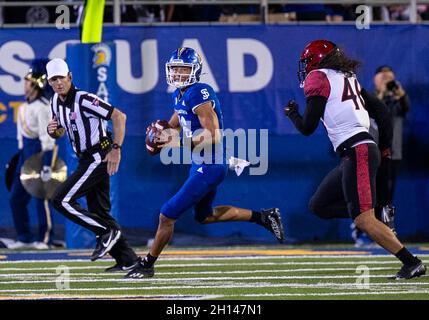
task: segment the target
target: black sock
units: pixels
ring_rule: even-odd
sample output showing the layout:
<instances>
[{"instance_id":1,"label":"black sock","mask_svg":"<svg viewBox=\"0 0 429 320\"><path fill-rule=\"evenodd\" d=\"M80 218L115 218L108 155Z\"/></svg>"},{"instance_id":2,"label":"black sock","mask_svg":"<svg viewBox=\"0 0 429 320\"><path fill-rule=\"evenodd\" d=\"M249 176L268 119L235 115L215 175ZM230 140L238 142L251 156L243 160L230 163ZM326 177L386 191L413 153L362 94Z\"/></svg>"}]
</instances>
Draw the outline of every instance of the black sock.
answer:
<instances>
[{"instance_id":1,"label":"black sock","mask_svg":"<svg viewBox=\"0 0 429 320\"><path fill-rule=\"evenodd\" d=\"M382 214L381 216L382 210L382 206L378 205L374 208L375 216L379 221L382 221Z\"/></svg>"},{"instance_id":2,"label":"black sock","mask_svg":"<svg viewBox=\"0 0 429 320\"><path fill-rule=\"evenodd\" d=\"M395 255L403 264L409 266L418 264L420 261L417 257L413 256L404 246L402 249L398 251Z\"/></svg>"},{"instance_id":3,"label":"black sock","mask_svg":"<svg viewBox=\"0 0 429 320\"><path fill-rule=\"evenodd\" d=\"M150 254L149 252L146 257L143 260L143 266L146 268L151 268L154 264L157 259L158 258L151 255Z\"/></svg>"},{"instance_id":4,"label":"black sock","mask_svg":"<svg viewBox=\"0 0 429 320\"><path fill-rule=\"evenodd\" d=\"M262 224L261 216L261 212L253 211L252 210L252 214L250 219L249 222L257 223L258 224Z\"/></svg>"}]
</instances>

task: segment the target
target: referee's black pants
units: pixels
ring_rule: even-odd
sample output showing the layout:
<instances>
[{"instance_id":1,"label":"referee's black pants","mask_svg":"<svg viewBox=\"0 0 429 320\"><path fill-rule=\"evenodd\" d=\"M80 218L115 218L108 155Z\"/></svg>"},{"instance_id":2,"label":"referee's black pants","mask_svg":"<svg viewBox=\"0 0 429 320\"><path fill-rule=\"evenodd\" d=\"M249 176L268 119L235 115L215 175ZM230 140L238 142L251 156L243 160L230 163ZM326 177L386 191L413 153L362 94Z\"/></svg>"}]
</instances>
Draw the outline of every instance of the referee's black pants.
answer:
<instances>
[{"instance_id":1,"label":"referee's black pants","mask_svg":"<svg viewBox=\"0 0 429 320\"><path fill-rule=\"evenodd\" d=\"M120 226L110 214L111 207L110 196L110 178L107 172L107 163L102 161L102 156L99 152L92 155L85 155L80 158L78 166L71 176L62 184L57 189L51 200L53 207L67 218L79 225L94 232L97 236L108 232L111 228L120 229ZM128 243L122 234L121 237L111 250L110 255L120 264L130 265L137 260L137 256ZM85 196L86 197L88 209L83 208L76 200Z\"/></svg>"}]
</instances>

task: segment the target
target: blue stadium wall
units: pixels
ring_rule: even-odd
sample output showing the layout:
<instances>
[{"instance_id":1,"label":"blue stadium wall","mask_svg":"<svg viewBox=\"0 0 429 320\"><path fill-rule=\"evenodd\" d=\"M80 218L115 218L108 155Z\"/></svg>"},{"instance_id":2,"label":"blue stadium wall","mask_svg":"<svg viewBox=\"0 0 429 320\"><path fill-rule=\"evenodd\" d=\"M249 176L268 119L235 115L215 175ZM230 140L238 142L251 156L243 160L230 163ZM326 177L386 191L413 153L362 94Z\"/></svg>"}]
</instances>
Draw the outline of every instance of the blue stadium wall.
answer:
<instances>
[{"instance_id":1,"label":"blue stadium wall","mask_svg":"<svg viewBox=\"0 0 429 320\"><path fill-rule=\"evenodd\" d=\"M373 90L372 78L376 67L382 64L392 65L411 99L412 107L405 123L404 159L395 196L397 211L397 227L400 237L411 239L429 239L429 116L428 109L429 87L429 25L371 26L370 30L358 30L353 26L328 26L324 25L276 26L125 27L104 29L103 41L115 41L117 45L117 90L116 105L128 114L127 131L119 177L118 218L123 227L156 231L159 207L180 187L188 171L187 165L163 166L157 157L149 157L145 151L144 136L146 126L154 119L169 118L172 111L164 73L164 63L174 49L184 45L193 46L202 51L207 75L202 79L216 87L222 105L225 127L234 130L240 128L269 129L269 167L266 176L249 176L247 171L239 178L231 171L218 192L216 204L229 204L256 209L277 206L281 208L288 238L299 241L329 241L350 240L349 220L323 221L312 215L307 208L308 200L325 174L339 162L321 125L311 138L299 135L282 113L282 105L292 97L304 108L304 98L296 77L298 55L307 42L319 38L327 38L345 48L349 55L362 61L363 65L358 74L361 84L368 89ZM42 29L0 29L0 167L4 166L16 149L14 114L14 102L23 100L23 76L28 68L29 61L36 57L66 57L65 43L78 41L78 29L62 30ZM244 223L230 223L202 226L193 221L192 212L188 212L177 224L177 230L186 233L219 237L237 236L247 240L273 242L272 237L260 227ZM5 185L0 182L0 228L13 227ZM64 223L64 219L56 214L57 223ZM0 180L4 181L4 172L0 169Z\"/></svg>"}]
</instances>

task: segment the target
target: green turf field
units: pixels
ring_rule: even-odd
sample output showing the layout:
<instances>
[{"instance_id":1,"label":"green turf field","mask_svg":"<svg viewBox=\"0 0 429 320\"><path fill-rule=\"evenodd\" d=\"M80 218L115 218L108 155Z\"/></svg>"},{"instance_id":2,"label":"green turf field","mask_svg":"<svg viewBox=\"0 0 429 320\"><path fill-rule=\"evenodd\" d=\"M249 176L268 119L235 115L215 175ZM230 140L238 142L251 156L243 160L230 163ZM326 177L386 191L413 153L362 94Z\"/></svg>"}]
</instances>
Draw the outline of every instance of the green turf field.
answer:
<instances>
[{"instance_id":1,"label":"green turf field","mask_svg":"<svg viewBox=\"0 0 429 320\"><path fill-rule=\"evenodd\" d=\"M254 251L236 247L231 249L219 248L200 250L170 248L157 264L155 277L150 279L136 280L125 280L122 273L103 273L104 268L113 264L111 260L106 259L95 262L74 258L77 254L70 253L70 259L36 261L32 260L10 261L0 260L0 299L96 298L121 299L246 299L256 300L270 299L429 299L429 275L406 281L387 280L387 277L395 274L400 269L400 263L395 259L387 255L371 255L360 252L351 252L345 256L343 251L330 252L305 250L285 250L280 247L260 248ZM429 255L421 253L420 258L429 264Z\"/></svg>"}]
</instances>

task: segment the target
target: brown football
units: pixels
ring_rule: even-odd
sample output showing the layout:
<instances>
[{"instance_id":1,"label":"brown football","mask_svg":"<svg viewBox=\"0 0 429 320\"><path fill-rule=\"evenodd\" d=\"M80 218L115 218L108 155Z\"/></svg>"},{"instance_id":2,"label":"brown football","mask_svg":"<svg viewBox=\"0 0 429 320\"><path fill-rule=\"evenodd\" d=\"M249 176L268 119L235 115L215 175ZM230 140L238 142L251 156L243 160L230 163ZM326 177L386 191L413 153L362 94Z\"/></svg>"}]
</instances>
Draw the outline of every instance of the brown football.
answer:
<instances>
[{"instance_id":1,"label":"brown football","mask_svg":"<svg viewBox=\"0 0 429 320\"><path fill-rule=\"evenodd\" d=\"M146 148L147 152L152 156L158 154L161 150L161 148L158 148L158 138L161 132L162 131L158 130L155 126L150 126L150 127L146 134L146 140L145 138Z\"/></svg>"},{"instance_id":2,"label":"brown football","mask_svg":"<svg viewBox=\"0 0 429 320\"><path fill-rule=\"evenodd\" d=\"M149 154L153 156L159 153L160 153L161 149L163 149L158 146L166 141L160 141L160 137L163 130L170 128L171 128L167 120L157 120L156 122L151 124L148 128L146 135L146 148Z\"/></svg>"},{"instance_id":3,"label":"brown football","mask_svg":"<svg viewBox=\"0 0 429 320\"><path fill-rule=\"evenodd\" d=\"M157 129L161 131L166 129L171 128L171 127L168 121L166 120L157 120L154 125Z\"/></svg>"}]
</instances>

